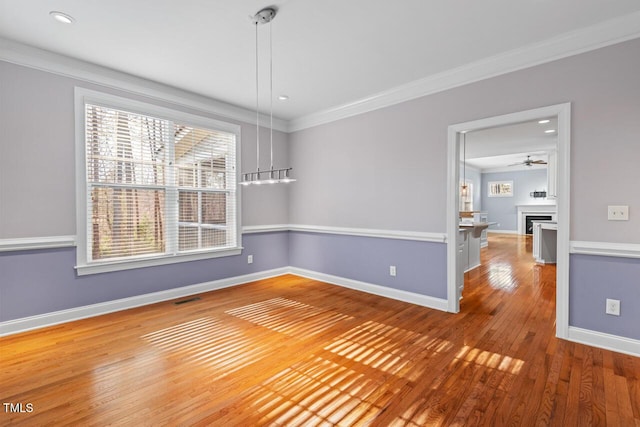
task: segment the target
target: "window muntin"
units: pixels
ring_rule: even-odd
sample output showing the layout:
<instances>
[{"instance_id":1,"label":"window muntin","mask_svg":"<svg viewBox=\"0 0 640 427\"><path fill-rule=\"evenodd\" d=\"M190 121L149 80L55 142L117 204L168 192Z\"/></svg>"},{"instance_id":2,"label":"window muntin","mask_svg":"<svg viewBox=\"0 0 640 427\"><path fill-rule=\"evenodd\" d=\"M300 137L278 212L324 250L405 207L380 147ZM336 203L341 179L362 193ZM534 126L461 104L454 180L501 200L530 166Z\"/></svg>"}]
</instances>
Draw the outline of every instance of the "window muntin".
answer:
<instances>
[{"instance_id":1,"label":"window muntin","mask_svg":"<svg viewBox=\"0 0 640 427\"><path fill-rule=\"evenodd\" d=\"M78 269L95 264L119 263L154 258L178 257L196 254L215 254L219 256L230 250L240 251L238 202L236 189L237 167L236 150L240 127L210 120L195 116L194 124L189 122L190 115L178 111L175 119L165 118L170 115L141 114L140 102L130 109L121 106L82 97L83 123L82 147L84 186L86 211L84 245L84 257L78 256ZM172 111L156 107L164 112Z\"/></svg>"}]
</instances>

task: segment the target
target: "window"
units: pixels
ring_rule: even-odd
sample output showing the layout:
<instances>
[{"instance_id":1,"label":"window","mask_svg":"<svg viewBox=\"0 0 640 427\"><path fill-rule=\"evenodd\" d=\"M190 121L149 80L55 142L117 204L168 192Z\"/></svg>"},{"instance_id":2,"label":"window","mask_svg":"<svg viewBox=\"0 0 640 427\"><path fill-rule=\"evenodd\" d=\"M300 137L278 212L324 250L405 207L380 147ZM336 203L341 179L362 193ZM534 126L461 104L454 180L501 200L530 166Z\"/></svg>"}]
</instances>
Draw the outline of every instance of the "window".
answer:
<instances>
[{"instance_id":1,"label":"window","mask_svg":"<svg viewBox=\"0 0 640 427\"><path fill-rule=\"evenodd\" d=\"M239 215L236 179L238 169L236 152L239 136L239 126L81 89L76 89L78 136L78 275L235 254L240 250Z\"/></svg>"}]
</instances>

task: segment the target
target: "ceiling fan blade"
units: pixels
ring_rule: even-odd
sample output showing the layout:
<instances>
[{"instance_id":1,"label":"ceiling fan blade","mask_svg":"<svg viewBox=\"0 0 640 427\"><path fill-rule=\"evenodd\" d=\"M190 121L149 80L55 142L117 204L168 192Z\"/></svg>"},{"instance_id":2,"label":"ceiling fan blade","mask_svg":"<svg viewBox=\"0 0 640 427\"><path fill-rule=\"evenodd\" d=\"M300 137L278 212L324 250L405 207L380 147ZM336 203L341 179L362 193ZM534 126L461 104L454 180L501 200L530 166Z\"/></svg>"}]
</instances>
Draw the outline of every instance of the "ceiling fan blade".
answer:
<instances>
[{"instance_id":1,"label":"ceiling fan blade","mask_svg":"<svg viewBox=\"0 0 640 427\"><path fill-rule=\"evenodd\" d=\"M518 163L509 164L508 166L516 166L526 164L522 162L518 162Z\"/></svg>"},{"instance_id":2,"label":"ceiling fan blade","mask_svg":"<svg viewBox=\"0 0 640 427\"><path fill-rule=\"evenodd\" d=\"M547 162L542 160L533 160L535 161L531 161L530 163L537 164L547 164Z\"/></svg>"}]
</instances>

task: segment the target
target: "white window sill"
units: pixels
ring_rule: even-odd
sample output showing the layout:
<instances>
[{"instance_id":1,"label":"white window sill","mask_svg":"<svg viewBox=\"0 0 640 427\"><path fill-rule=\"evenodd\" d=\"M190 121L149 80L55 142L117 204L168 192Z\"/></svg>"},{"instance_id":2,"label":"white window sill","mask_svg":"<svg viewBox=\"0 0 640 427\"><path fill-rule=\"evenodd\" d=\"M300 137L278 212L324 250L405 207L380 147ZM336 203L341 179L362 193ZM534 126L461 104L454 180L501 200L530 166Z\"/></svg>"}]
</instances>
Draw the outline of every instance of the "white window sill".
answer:
<instances>
[{"instance_id":1,"label":"white window sill","mask_svg":"<svg viewBox=\"0 0 640 427\"><path fill-rule=\"evenodd\" d=\"M77 265L75 268L78 276L133 269L171 264L200 260L222 257L237 255L241 254L242 246L213 251L206 251L193 253L174 255L163 255L151 258L131 260L110 261L96 262L91 264L81 265Z\"/></svg>"}]
</instances>

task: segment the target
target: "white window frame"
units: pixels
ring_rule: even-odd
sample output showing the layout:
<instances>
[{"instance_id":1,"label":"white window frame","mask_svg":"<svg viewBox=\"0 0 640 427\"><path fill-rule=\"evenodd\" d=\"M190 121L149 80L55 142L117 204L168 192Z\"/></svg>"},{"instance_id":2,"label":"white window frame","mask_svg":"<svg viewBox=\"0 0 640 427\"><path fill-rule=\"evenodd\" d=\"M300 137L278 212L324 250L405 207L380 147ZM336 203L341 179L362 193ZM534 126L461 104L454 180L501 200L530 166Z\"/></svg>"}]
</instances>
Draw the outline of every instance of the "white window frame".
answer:
<instances>
[{"instance_id":1,"label":"white window frame","mask_svg":"<svg viewBox=\"0 0 640 427\"><path fill-rule=\"evenodd\" d=\"M242 249L241 204L241 195L238 183L240 178L241 138L241 126L148 103L133 100L80 87L75 87L75 108L76 176L76 217L77 231L76 270L78 275L84 275L162 265L227 256L239 255ZM236 245L231 248L227 247L222 249L211 248L185 253L171 253L146 255L124 260L105 260L89 261L87 227L90 216L88 210L86 165L85 104L93 104L174 121L190 126L223 131L235 134L236 156L235 165L236 181L235 225Z\"/></svg>"}]
</instances>

